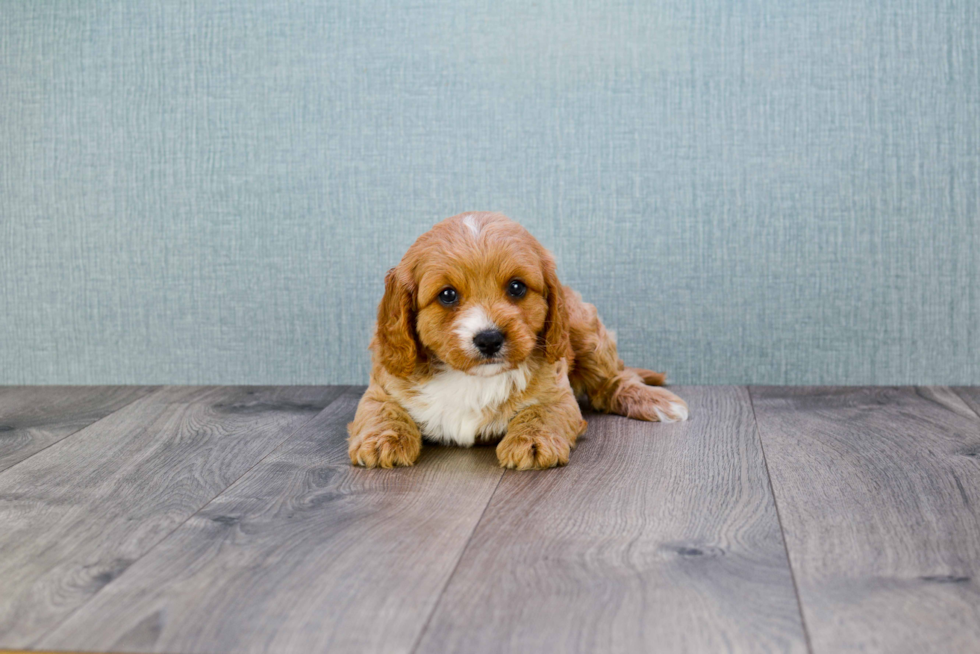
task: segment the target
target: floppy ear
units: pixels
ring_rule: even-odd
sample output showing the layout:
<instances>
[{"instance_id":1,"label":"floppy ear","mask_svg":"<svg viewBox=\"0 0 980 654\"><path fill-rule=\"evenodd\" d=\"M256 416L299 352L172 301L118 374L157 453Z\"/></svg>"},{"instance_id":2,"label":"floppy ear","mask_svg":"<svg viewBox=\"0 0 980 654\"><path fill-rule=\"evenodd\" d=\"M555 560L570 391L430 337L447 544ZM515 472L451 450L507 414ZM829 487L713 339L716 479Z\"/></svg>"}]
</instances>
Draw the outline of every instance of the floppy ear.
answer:
<instances>
[{"instance_id":1,"label":"floppy ear","mask_svg":"<svg viewBox=\"0 0 980 654\"><path fill-rule=\"evenodd\" d=\"M378 309L375 350L380 362L389 373L405 378L414 371L419 354L419 348L415 331L415 316L412 293L408 285L400 278L397 268L392 268L385 276L385 292Z\"/></svg>"},{"instance_id":2,"label":"floppy ear","mask_svg":"<svg viewBox=\"0 0 980 654\"><path fill-rule=\"evenodd\" d=\"M572 352L569 334L569 318L562 286L557 277L555 264L551 256L546 254L543 258L544 264L544 276L547 292L547 299L548 307L544 329L545 352L548 363L553 363L572 356Z\"/></svg>"}]
</instances>

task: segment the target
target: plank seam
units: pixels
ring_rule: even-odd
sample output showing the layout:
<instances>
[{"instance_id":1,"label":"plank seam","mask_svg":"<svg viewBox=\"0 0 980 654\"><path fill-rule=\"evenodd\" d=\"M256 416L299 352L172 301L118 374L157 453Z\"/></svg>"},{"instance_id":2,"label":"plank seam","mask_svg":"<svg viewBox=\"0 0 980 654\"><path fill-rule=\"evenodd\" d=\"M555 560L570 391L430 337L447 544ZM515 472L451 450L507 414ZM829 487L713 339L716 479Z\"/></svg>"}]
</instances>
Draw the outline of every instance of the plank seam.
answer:
<instances>
[{"instance_id":1,"label":"plank seam","mask_svg":"<svg viewBox=\"0 0 980 654\"><path fill-rule=\"evenodd\" d=\"M29 647L33 648L40 642L58 630L76 613L90 602L107 588L122 578L140 561L152 552L192 518L198 514L270 456L281 448L285 443L291 439L304 427L328 410L342 398L351 387L339 385L343 390L322 409L304 422L295 426L286 437L265 455L258 460L238 477L228 484L172 529L164 535L141 555L131 562L123 572L88 598L32 643Z\"/></svg>"},{"instance_id":2,"label":"plank seam","mask_svg":"<svg viewBox=\"0 0 980 654\"><path fill-rule=\"evenodd\" d=\"M452 579L455 575L464 556L469 547L475 533L484 518L488 508L495 496L505 472L502 468L495 486L473 527L465 543L461 549L453 568L443 585L413 645L408 651L412 654L414 654L419 647L430 624Z\"/></svg>"},{"instance_id":3,"label":"plank seam","mask_svg":"<svg viewBox=\"0 0 980 654\"><path fill-rule=\"evenodd\" d=\"M1 476L18 465L33 458L35 456L79 433L96 425L130 406L134 403L151 396L158 392L163 387L157 386L151 391L141 396L135 398L117 409L93 422L82 426L40 449L21 460L16 462L0 471Z\"/></svg>"},{"instance_id":4,"label":"plank seam","mask_svg":"<svg viewBox=\"0 0 980 654\"><path fill-rule=\"evenodd\" d=\"M756 434L763 457L763 461L767 476L767 481L774 504L777 520L791 578L796 599L802 627L808 650L813 653L814 649L803 609L803 605L790 552L786 540L785 532L779 508L779 504L773 483L763 440L757 417L752 390L752 386L745 386L750 402Z\"/></svg>"}]
</instances>

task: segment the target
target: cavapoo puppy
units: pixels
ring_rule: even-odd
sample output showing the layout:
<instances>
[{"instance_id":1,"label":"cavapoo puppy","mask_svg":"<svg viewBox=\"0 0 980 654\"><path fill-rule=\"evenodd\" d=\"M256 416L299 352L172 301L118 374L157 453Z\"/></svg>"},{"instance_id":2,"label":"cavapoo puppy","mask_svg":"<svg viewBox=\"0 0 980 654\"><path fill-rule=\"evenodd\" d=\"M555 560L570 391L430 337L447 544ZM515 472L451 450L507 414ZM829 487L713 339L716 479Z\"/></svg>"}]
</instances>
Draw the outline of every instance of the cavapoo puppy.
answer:
<instances>
[{"instance_id":1,"label":"cavapoo puppy","mask_svg":"<svg viewBox=\"0 0 980 654\"><path fill-rule=\"evenodd\" d=\"M399 264L387 273L372 346L373 364L369 386L348 426L351 463L368 467L410 466L419 456L423 439L464 446L500 440L495 450L501 466L523 470L565 465L577 438L586 428L576 397L587 399L594 409L648 421L681 421L689 417L686 402L663 388L663 374L627 366L618 358L614 336L605 329L594 306L584 302L578 293L559 283L553 258L527 230L499 213L463 213L438 223L411 246Z\"/></svg>"}]
</instances>

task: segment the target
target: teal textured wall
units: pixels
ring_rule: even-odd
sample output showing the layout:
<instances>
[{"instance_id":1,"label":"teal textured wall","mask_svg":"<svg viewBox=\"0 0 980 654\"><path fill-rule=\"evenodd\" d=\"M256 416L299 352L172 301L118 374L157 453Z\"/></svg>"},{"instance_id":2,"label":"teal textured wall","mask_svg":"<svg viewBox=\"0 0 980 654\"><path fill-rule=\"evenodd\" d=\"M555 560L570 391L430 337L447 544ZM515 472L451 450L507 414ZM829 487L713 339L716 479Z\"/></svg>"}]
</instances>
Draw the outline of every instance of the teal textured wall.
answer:
<instances>
[{"instance_id":1,"label":"teal textured wall","mask_svg":"<svg viewBox=\"0 0 980 654\"><path fill-rule=\"evenodd\" d=\"M667 371L684 383L980 383L980 9L974 0L704 0L634 1L504 0L330 1L3 2L0 17L0 383L364 383L368 367L367 340L385 273L417 235L440 218L470 209L500 210L521 221L556 253L562 277L597 305L630 362Z\"/></svg>"}]
</instances>

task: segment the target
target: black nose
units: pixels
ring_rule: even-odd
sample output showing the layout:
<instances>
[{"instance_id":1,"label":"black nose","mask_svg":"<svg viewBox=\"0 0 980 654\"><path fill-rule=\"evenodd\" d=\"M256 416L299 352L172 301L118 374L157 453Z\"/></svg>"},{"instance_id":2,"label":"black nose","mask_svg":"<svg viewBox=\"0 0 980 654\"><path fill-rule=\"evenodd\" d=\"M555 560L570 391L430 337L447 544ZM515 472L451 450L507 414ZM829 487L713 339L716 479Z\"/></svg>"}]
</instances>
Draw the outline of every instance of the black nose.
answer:
<instances>
[{"instance_id":1,"label":"black nose","mask_svg":"<svg viewBox=\"0 0 980 654\"><path fill-rule=\"evenodd\" d=\"M491 357L499 351L505 339L503 333L498 330L488 330L478 333L473 339L473 343L484 357Z\"/></svg>"}]
</instances>

